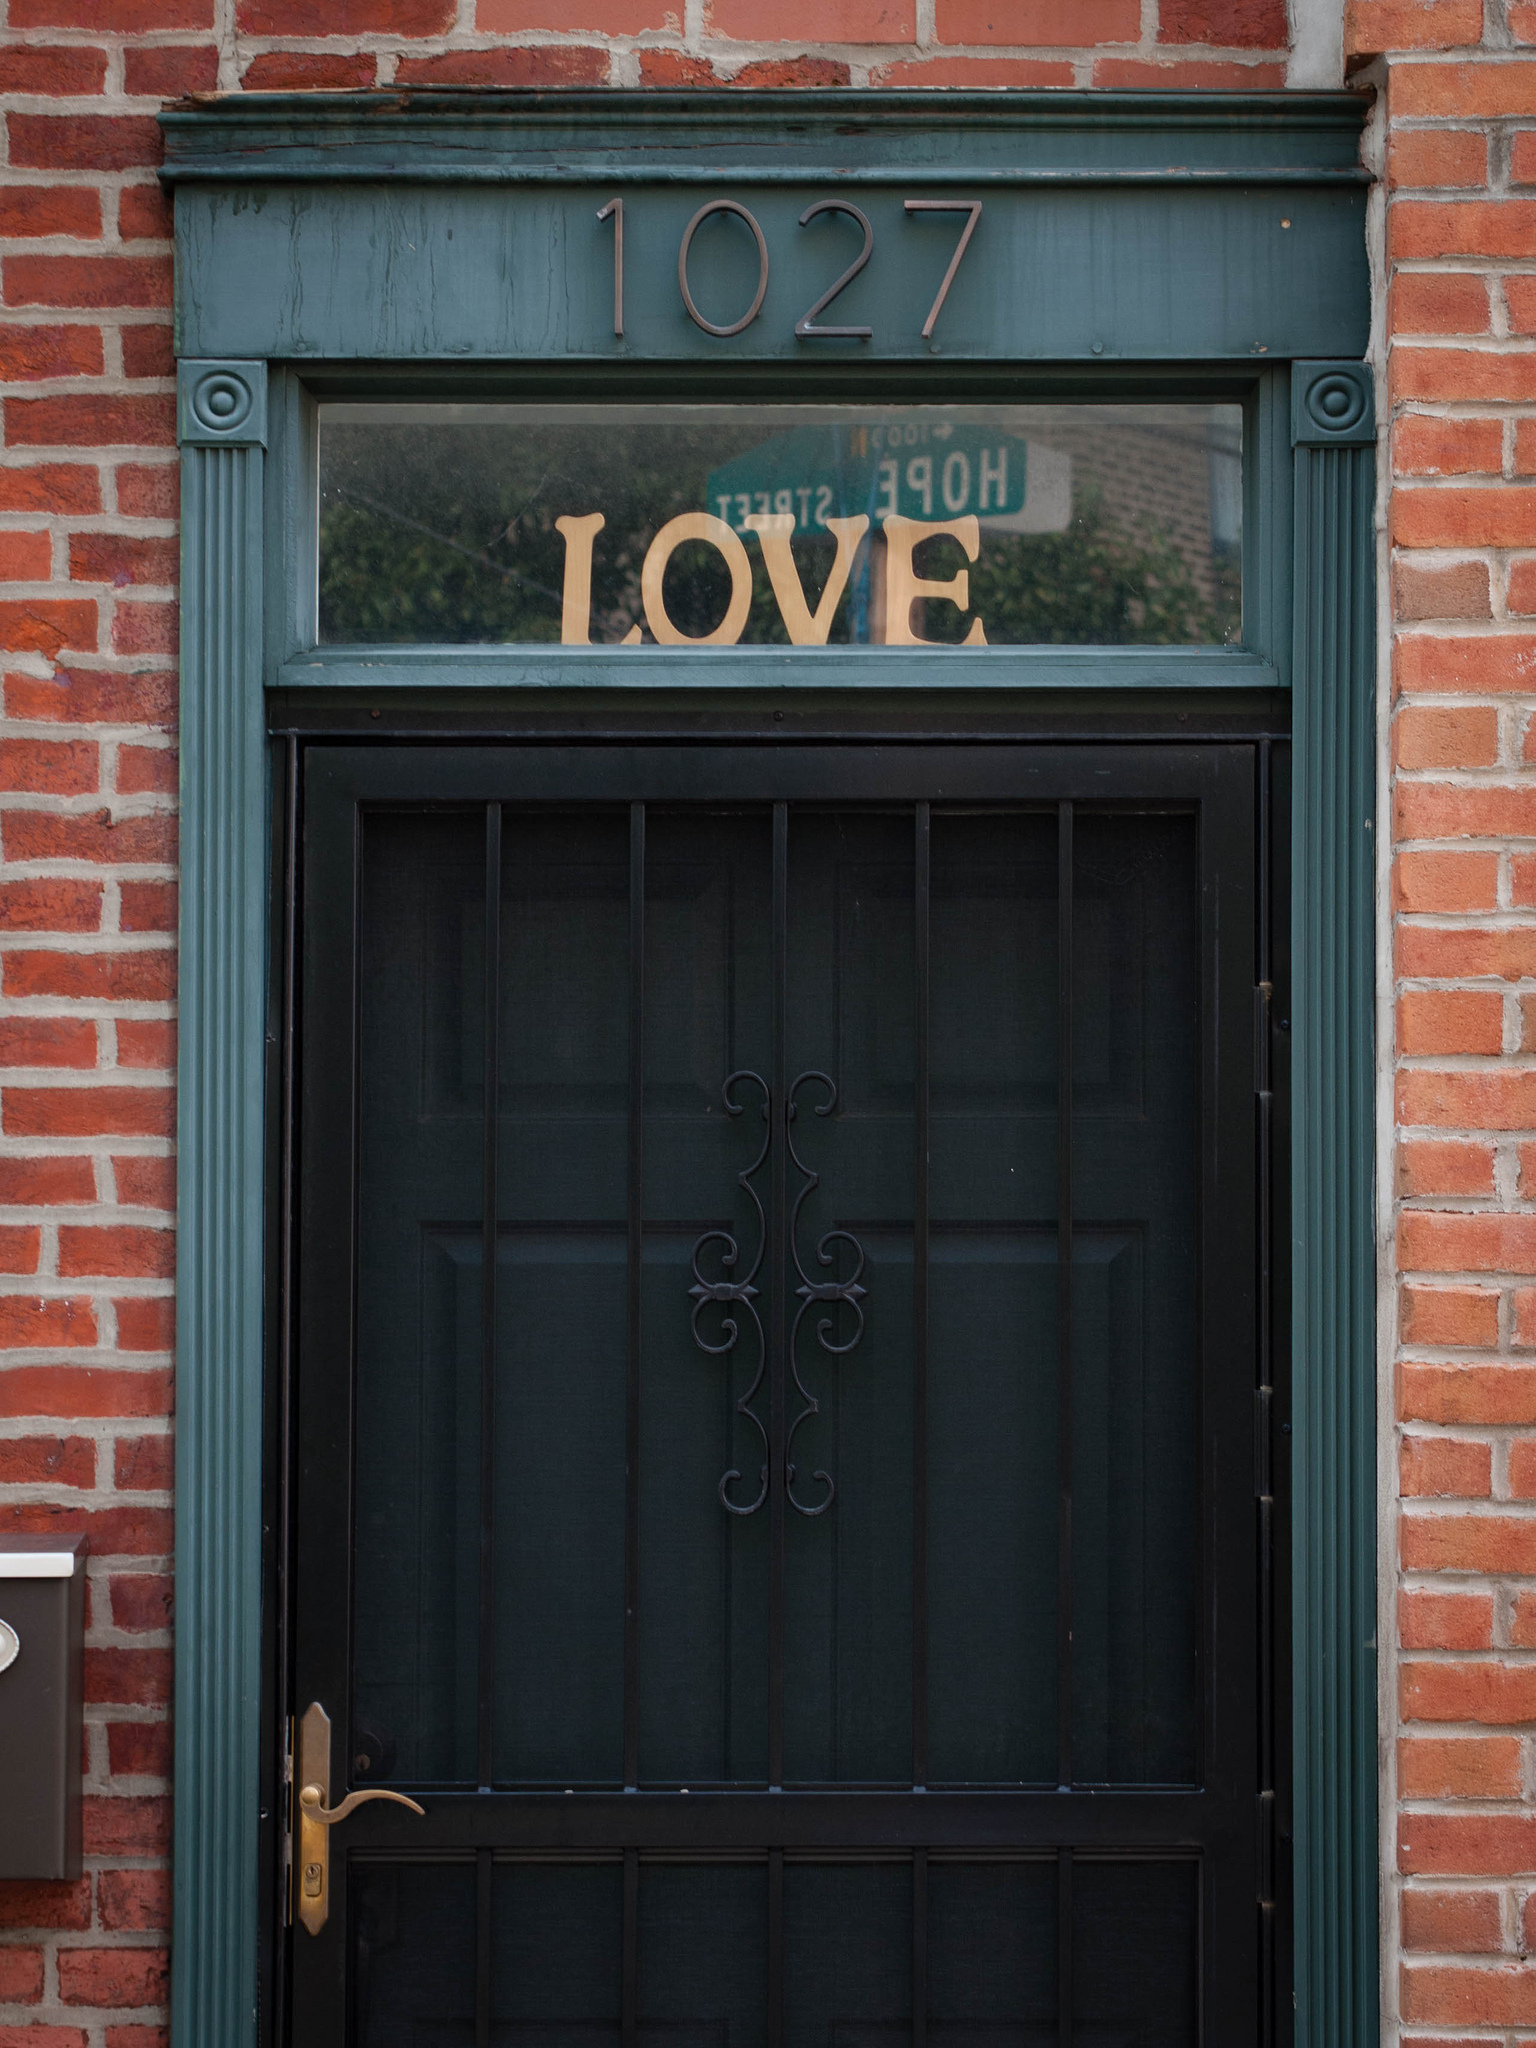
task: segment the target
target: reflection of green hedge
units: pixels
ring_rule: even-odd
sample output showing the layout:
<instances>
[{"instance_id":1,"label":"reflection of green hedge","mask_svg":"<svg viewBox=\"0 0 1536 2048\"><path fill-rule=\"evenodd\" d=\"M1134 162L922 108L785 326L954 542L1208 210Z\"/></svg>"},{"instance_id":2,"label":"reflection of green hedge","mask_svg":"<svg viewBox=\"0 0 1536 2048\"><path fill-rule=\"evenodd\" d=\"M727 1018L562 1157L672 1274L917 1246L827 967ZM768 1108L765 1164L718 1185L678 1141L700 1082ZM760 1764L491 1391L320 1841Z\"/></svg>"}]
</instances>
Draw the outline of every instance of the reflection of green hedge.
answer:
<instances>
[{"instance_id":1,"label":"reflection of green hedge","mask_svg":"<svg viewBox=\"0 0 1536 2048\"><path fill-rule=\"evenodd\" d=\"M326 642L443 643L553 643L559 639L565 542L552 526L524 517L490 541L469 508L439 503L416 512L425 530L350 498L328 502L321 517L320 620ZM1190 644L1237 639L1240 610L1236 559L1215 562L1215 599L1204 597L1177 547L1156 529L1118 527L1091 502L1064 534L985 536L983 560L970 568L971 616L981 615L992 644ZM640 614L638 551L624 545L622 520L598 538L593 579L593 639L615 641ZM711 549L692 545L677 555L667 585L669 611L681 629L702 635L723 615L727 592L725 572ZM746 640L781 645L786 637L756 543L747 541L754 568L754 598ZM831 565L832 546L822 542L795 545L812 606ZM971 622L946 603L929 604L925 634L936 640L961 639ZM920 572L946 578L962 565L958 546L938 541L919 554ZM848 639L851 597L840 606L833 641Z\"/></svg>"}]
</instances>

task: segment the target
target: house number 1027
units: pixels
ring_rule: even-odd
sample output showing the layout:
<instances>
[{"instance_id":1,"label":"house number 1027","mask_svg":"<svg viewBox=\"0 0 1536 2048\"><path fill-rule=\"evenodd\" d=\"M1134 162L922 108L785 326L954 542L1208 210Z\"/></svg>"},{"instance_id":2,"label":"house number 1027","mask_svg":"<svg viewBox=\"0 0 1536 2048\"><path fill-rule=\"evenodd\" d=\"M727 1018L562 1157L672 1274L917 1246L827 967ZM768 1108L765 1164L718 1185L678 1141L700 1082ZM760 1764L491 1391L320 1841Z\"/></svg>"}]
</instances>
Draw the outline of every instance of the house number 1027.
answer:
<instances>
[{"instance_id":1,"label":"house number 1027","mask_svg":"<svg viewBox=\"0 0 1536 2048\"><path fill-rule=\"evenodd\" d=\"M723 339L741 333L759 317L767 292L770 264L768 245L760 224L747 208L733 199L708 200L691 218L682 234L677 263L679 287L686 313L704 332ZM735 216L745 224L754 239L758 260L757 286L746 310L734 321L718 323L706 318L697 305L690 286L689 259L696 232L705 221L717 214ZM798 338L871 339L870 327L820 323L819 317L869 263L874 249L874 231L865 213L848 199L830 198L812 204L799 216L802 228L823 214L844 213L862 229L863 247L853 262L795 322L793 331ZM929 340L984 209L980 200L906 199L903 206L907 214L954 214L967 216L939 287L920 330L922 339ZM624 335L624 199L616 197L597 212L598 222L614 221L614 334Z\"/></svg>"}]
</instances>

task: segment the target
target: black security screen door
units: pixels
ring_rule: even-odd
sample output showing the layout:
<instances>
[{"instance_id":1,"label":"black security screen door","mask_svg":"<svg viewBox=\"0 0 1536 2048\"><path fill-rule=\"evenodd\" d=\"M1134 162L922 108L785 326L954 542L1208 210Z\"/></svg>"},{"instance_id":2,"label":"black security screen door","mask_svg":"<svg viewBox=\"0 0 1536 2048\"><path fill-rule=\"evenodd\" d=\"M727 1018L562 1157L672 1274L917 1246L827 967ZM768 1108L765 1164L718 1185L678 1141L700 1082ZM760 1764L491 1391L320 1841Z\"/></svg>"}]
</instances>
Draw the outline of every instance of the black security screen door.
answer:
<instances>
[{"instance_id":1,"label":"black security screen door","mask_svg":"<svg viewBox=\"0 0 1536 2048\"><path fill-rule=\"evenodd\" d=\"M300 2048L835 2048L1132 2048L1258 2040L1265 1966L1269 1711L1254 1443L1259 1396L1254 748L954 746L312 748L303 781L294 1713L319 1702L333 1726L328 1798L388 1786L422 1806L368 1802L330 1832L323 1916L293 1928L292 2033Z\"/></svg>"}]
</instances>

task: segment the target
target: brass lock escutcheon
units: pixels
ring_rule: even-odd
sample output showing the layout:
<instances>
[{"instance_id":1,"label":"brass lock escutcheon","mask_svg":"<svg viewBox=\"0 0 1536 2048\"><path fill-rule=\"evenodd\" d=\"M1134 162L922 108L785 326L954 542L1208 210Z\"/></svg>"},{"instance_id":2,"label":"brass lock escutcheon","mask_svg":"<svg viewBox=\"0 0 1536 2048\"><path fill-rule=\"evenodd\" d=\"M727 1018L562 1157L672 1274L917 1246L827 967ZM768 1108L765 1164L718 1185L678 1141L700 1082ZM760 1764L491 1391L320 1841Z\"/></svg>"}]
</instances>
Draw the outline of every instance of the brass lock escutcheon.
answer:
<instances>
[{"instance_id":1,"label":"brass lock escutcheon","mask_svg":"<svg viewBox=\"0 0 1536 2048\"><path fill-rule=\"evenodd\" d=\"M307 1708L300 1722L296 1780L297 1918L311 1935L317 1935L326 1923L329 1907L329 1830L366 1802L384 1800L399 1803L421 1816L425 1809L405 1795L383 1788L366 1788L349 1793L335 1808L329 1807L331 1767L331 1722L323 1707L316 1701Z\"/></svg>"}]
</instances>

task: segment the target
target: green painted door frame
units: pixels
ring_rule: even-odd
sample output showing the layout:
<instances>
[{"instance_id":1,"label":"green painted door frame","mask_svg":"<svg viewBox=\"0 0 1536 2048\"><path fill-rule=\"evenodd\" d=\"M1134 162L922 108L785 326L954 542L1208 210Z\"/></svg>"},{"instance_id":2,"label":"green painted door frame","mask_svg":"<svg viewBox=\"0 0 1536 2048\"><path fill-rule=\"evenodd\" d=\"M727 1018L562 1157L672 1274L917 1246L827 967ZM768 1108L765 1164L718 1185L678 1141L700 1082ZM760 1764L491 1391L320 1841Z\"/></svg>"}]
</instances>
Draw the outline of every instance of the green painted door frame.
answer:
<instances>
[{"instance_id":1,"label":"green painted door frame","mask_svg":"<svg viewBox=\"0 0 1536 2048\"><path fill-rule=\"evenodd\" d=\"M1291 1211L1294 1977L1299 2048L1370 2048L1378 2028L1373 1188L1374 459L1359 102L1344 95L416 95L257 97L163 117L177 211L179 430L183 461L176 1773L173 2035L177 2048L250 2048L268 2034L260 1953L263 1702L264 1399L271 770L267 693L476 691L491 722L533 693L627 690L816 692L828 678L814 651L754 650L677 662L595 649L315 650L312 393L593 395L686 389L765 397L838 378L864 396L1248 395L1244 649L1025 649L945 656L945 682L1016 704L1045 689L1103 703L1123 693L1291 691L1294 754ZM958 274L939 340L924 339L905 295L926 241L868 282L875 339L854 373L825 366L792 321L830 281L825 250L796 239L804 205L852 183L885 245L908 225L907 195L983 201L986 261ZM635 265L634 249L675 247L678 225L718 191L752 205L767 226L777 268L761 321L722 344L678 314L675 265ZM594 214L615 193L629 204L632 295L616 338L611 247ZM840 654L860 692L905 693L920 679L902 652Z\"/></svg>"}]
</instances>

